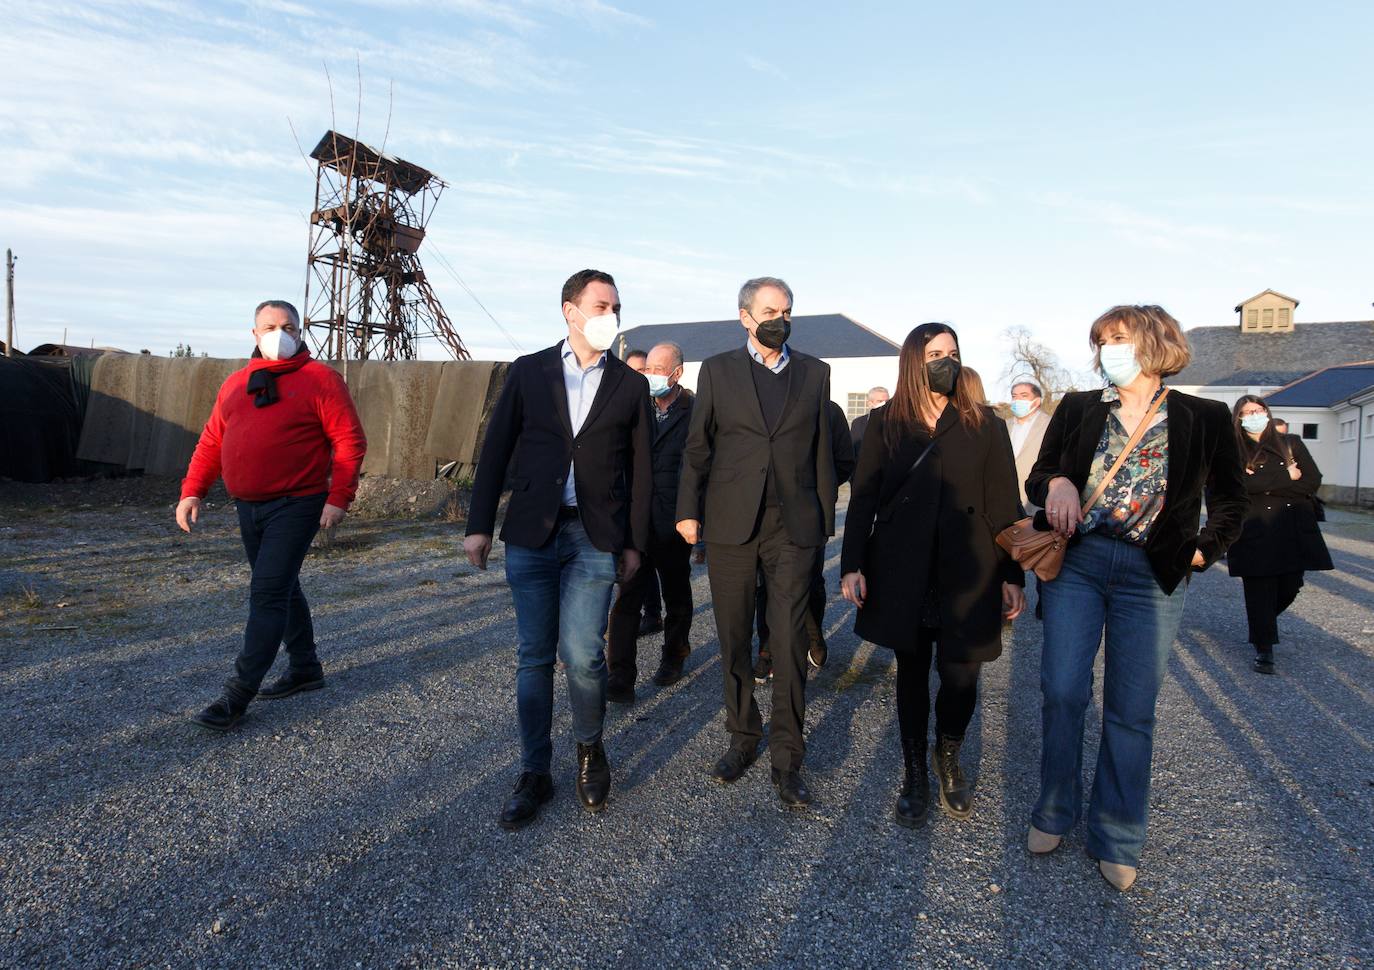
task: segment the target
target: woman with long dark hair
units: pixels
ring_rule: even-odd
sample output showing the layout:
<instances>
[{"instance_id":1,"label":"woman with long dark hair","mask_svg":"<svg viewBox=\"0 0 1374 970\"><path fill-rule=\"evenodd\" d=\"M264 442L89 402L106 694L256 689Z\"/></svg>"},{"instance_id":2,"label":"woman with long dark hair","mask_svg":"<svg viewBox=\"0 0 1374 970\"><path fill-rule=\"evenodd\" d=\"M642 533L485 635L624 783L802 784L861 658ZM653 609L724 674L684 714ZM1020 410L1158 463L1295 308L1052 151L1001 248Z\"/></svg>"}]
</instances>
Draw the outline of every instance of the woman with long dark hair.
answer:
<instances>
[{"instance_id":1,"label":"woman with long dark hair","mask_svg":"<svg viewBox=\"0 0 1374 970\"><path fill-rule=\"evenodd\" d=\"M1005 424L972 395L961 371L957 334L947 323L924 323L911 331L900 350L898 386L889 403L871 412L853 482L843 541L841 569L843 596L858 607L855 630L863 639L895 650L897 661L896 700L905 772L894 812L897 822L912 828L925 822L930 801L926 767L930 672L933 657L941 680L935 704L936 747L931 757L943 810L960 820L972 813L972 793L958 759L963 738L975 710L980 666L1000 656L1003 619L1014 619L1024 609L1024 572L995 543L995 534L1020 516L1014 460Z\"/></svg>"},{"instance_id":2,"label":"woman with long dark hair","mask_svg":"<svg viewBox=\"0 0 1374 970\"><path fill-rule=\"evenodd\" d=\"M1276 619L1292 604L1303 584L1305 570L1332 570L1333 564L1318 525L1316 493L1323 478L1300 437L1278 433L1265 399L1254 395L1241 396L1233 407L1234 430L1245 473L1244 480L1249 503L1241 534L1229 550L1227 562L1230 576L1242 578L1250 642L1256 651L1254 670L1265 675L1275 673L1273 649L1279 638Z\"/></svg>"}]
</instances>

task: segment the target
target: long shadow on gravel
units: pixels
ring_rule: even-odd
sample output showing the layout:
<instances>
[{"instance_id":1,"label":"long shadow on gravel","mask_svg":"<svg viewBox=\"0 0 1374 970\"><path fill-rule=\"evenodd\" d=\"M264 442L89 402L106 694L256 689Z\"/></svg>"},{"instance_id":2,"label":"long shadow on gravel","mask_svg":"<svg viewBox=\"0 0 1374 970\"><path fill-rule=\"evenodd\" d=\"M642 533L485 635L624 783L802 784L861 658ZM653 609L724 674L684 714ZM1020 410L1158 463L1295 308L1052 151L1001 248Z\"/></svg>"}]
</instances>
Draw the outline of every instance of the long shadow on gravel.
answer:
<instances>
[{"instance_id":1,"label":"long shadow on gravel","mask_svg":"<svg viewBox=\"0 0 1374 970\"><path fill-rule=\"evenodd\" d=\"M1228 651L1216 657L1199 634L1185 630L1176 649L1183 655L1171 671L1252 781L1252 790L1265 792L1270 818L1283 821L1285 837L1274 840L1272 849L1293 858L1286 875L1337 912L1343 906L1349 885L1374 886L1374 868L1366 857L1370 843L1368 804L1372 798L1360 788L1369 772L1350 768L1369 761L1368 742L1359 732L1361 725L1367 733L1371 720L1367 710L1354 720L1355 736L1350 736L1331 710L1297 687L1310 676L1312 666L1295 657L1279 677L1260 678ZM1312 627L1313 640L1333 638ZM1323 758L1310 757L1314 746L1327 753ZM1314 734L1324 738L1318 746Z\"/></svg>"},{"instance_id":2,"label":"long shadow on gravel","mask_svg":"<svg viewBox=\"0 0 1374 970\"><path fill-rule=\"evenodd\" d=\"M248 735L289 730L298 720L319 717L321 710L363 703L371 696L438 675L457 675L464 669L479 668L485 657L504 648L498 638L475 650L468 641L472 631L446 638L421 619L388 627L391 636L402 640L428 631L435 635L404 651L388 651L360 662L349 660L355 655L373 655L378 649L378 643L340 640L325 656L330 687L318 694L281 702L256 701L235 732ZM186 715L170 719L141 692L137 704L110 704L110 696L88 697L85 703L99 712L103 741L84 745L75 757L68 751L55 751L30 760L24 765L31 784L40 784L46 768L60 764L63 775L76 768L87 771L86 783L70 795L84 804L99 804L105 789L144 782L179 766L180 760L172 756L132 758L142 745L131 745L127 737L115 736L129 728L157 751L180 748L186 758L219 748L224 739L190 724L187 719L199 703L209 701L230 669L233 655L224 655L221 671L209 682L192 689ZM475 622L480 628L502 622L504 616L496 611ZM45 806L49 811L63 811L64 802ZM72 725L91 730L88 717ZM40 822L32 814L26 821L26 828ZM375 606L358 611L359 615L376 613ZM175 703L172 698L155 698L160 702ZM443 604L435 604L434 612L443 611Z\"/></svg>"}]
</instances>

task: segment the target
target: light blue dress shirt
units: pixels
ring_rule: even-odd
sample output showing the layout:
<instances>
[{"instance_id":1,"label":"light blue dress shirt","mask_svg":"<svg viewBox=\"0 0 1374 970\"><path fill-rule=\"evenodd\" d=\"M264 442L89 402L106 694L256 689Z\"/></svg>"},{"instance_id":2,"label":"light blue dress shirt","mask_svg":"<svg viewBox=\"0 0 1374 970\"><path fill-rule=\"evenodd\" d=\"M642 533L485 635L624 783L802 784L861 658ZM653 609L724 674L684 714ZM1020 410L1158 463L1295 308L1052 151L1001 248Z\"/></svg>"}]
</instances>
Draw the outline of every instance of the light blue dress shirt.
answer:
<instances>
[{"instance_id":1,"label":"light blue dress shirt","mask_svg":"<svg viewBox=\"0 0 1374 970\"><path fill-rule=\"evenodd\" d=\"M780 373L784 370L789 362L790 356L789 349L785 343L782 349L781 354L777 361L772 366L765 364L763 357L755 347L752 341L746 338L746 348L754 361L766 367L775 374Z\"/></svg>"},{"instance_id":2,"label":"light blue dress shirt","mask_svg":"<svg viewBox=\"0 0 1374 970\"><path fill-rule=\"evenodd\" d=\"M606 353L602 352L596 362L587 368L582 368L574 351L565 338L561 346L564 382L573 437L578 434L591 408L605 371ZM565 482L562 501L565 506L577 506L575 482L575 462L571 462Z\"/></svg>"}]
</instances>

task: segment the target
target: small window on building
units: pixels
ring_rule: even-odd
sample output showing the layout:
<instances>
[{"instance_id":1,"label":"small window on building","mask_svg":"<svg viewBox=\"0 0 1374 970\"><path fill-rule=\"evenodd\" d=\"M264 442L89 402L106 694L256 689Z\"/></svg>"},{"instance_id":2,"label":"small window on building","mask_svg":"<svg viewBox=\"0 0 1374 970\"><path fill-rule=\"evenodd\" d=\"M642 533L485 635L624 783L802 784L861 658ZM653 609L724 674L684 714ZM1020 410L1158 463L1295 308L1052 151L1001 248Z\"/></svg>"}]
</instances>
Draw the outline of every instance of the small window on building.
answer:
<instances>
[{"instance_id":1,"label":"small window on building","mask_svg":"<svg viewBox=\"0 0 1374 970\"><path fill-rule=\"evenodd\" d=\"M847 396L847 400L846 415L851 422L858 417L868 412L867 402L868 394L865 390L865 392L850 392Z\"/></svg>"},{"instance_id":2,"label":"small window on building","mask_svg":"<svg viewBox=\"0 0 1374 970\"><path fill-rule=\"evenodd\" d=\"M1260 328L1266 330L1271 330L1274 326L1274 308L1264 308L1262 311L1261 323Z\"/></svg>"},{"instance_id":3,"label":"small window on building","mask_svg":"<svg viewBox=\"0 0 1374 970\"><path fill-rule=\"evenodd\" d=\"M1286 307L1278 308L1277 317L1278 329L1285 330L1291 329L1291 309Z\"/></svg>"},{"instance_id":4,"label":"small window on building","mask_svg":"<svg viewBox=\"0 0 1374 970\"><path fill-rule=\"evenodd\" d=\"M1357 422L1354 418L1340 422L1340 441L1346 441L1354 440L1356 436ZM1307 437L1305 430L1307 426L1305 424L1304 429L1304 438Z\"/></svg>"},{"instance_id":5,"label":"small window on building","mask_svg":"<svg viewBox=\"0 0 1374 970\"><path fill-rule=\"evenodd\" d=\"M1304 440L1318 440L1318 424L1314 423L1303 423L1301 431L1301 438Z\"/></svg>"},{"instance_id":6,"label":"small window on building","mask_svg":"<svg viewBox=\"0 0 1374 970\"><path fill-rule=\"evenodd\" d=\"M1374 415L1366 415L1364 420L1365 422L1364 435L1367 437L1374 437Z\"/></svg>"},{"instance_id":7,"label":"small window on building","mask_svg":"<svg viewBox=\"0 0 1374 970\"><path fill-rule=\"evenodd\" d=\"M1258 328L1259 324L1259 313L1258 309L1252 308L1246 311L1246 328L1253 330Z\"/></svg>"}]
</instances>

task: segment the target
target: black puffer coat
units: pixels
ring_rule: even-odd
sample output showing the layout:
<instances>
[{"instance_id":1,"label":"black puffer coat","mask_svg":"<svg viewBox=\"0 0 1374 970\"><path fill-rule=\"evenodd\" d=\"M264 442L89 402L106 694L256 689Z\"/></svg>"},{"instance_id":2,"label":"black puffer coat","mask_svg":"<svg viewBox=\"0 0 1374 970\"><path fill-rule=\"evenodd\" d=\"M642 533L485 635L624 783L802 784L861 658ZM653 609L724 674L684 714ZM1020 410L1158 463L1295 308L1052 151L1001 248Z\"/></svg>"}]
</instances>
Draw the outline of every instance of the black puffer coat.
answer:
<instances>
[{"instance_id":1,"label":"black puffer coat","mask_svg":"<svg viewBox=\"0 0 1374 970\"><path fill-rule=\"evenodd\" d=\"M1261 444L1252 455L1253 472L1243 475L1250 502L1240 537L1228 550L1228 568L1232 576L1270 576L1299 571L1332 570L1333 564L1319 527L1313 498L1323 478L1301 439L1293 435L1280 435L1275 445ZM1289 467L1295 463L1302 474L1296 481L1290 477Z\"/></svg>"}]
</instances>

